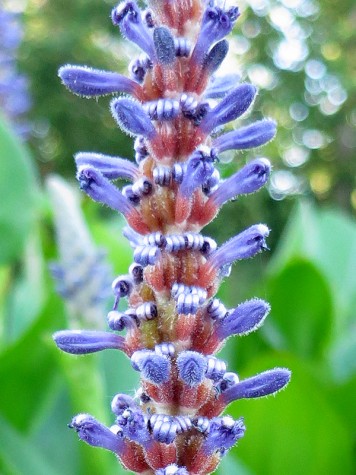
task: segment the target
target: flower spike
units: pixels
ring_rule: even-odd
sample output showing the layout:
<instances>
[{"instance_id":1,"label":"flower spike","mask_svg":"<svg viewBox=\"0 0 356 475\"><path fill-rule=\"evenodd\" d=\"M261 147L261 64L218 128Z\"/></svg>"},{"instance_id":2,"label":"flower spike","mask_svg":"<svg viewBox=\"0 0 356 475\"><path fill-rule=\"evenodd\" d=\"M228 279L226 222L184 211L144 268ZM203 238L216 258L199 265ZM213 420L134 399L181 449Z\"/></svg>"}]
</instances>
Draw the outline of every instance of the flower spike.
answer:
<instances>
[{"instance_id":1,"label":"flower spike","mask_svg":"<svg viewBox=\"0 0 356 475\"><path fill-rule=\"evenodd\" d=\"M71 65L61 68L59 74L66 87L76 94L86 97L123 93L132 97L114 97L111 102L112 116L124 133L134 136L134 163L119 157L81 151L75 157L80 188L93 199L123 214L127 222L122 232L132 249L133 261L128 270L114 279L111 289L112 303L105 320L112 332L85 330L56 332L53 339L61 350L77 355L112 349L122 350L130 359L132 368L139 373L140 386L132 397L119 393L112 399L111 406L115 424L109 429L87 414L76 416L70 425L87 444L112 450L127 470L141 475L208 475L215 471L221 459L245 434L244 420L221 415L228 404L238 399L263 397L277 392L289 383L290 371L283 368L272 369L241 381L216 354L228 337L250 334L261 326L270 310L269 303L255 297L228 310L216 296L220 283L228 276L234 261L251 258L267 247L268 227L263 224L252 225L218 247L216 241L202 232L202 228L216 216L224 203L241 195L255 193L267 183L272 166L266 158L253 158L228 178L220 178L219 155L227 150L243 150L261 146L274 137L277 125L270 119L264 119L225 133L220 130L228 123L242 117L251 106L258 92L253 85L242 83L236 74L218 75L219 68L227 56L229 44L226 38L240 14L237 6L227 7L221 0L148 0L148 9L141 11L136 0L123 0L112 11L112 20L124 36L142 50L128 65L130 79L118 73ZM120 190L113 183L116 179L130 181Z\"/></svg>"}]
</instances>

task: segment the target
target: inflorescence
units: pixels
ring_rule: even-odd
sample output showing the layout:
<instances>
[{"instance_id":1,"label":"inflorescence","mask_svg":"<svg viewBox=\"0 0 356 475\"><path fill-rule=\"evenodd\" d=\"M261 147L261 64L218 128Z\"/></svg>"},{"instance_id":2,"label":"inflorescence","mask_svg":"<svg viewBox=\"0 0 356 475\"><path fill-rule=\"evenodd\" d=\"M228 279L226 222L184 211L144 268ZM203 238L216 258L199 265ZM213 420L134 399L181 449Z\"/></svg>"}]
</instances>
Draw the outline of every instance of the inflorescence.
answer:
<instances>
[{"instance_id":1,"label":"inflorescence","mask_svg":"<svg viewBox=\"0 0 356 475\"><path fill-rule=\"evenodd\" d=\"M109 429L88 414L80 414L74 417L70 425L86 443L113 451L125 467L134 473L164 475L202 475L214 472L222 457L245 434L244 420L220 415L231 402L244 398L256 398L275 393L286 386L290 379L290 371L284 368L275 368L240 381L238 375L227 371L226 363L214 356L231 335L245 335L259 328L270 311L268 302L255 298L229 310L214 296L235 261L252 257L267 248L268 227L262 223L251 226L220 246L211 238L202 234L200 230L215 217L223 204L239 195L254 193L266 183L272 167L266 158L258 158L248 163L228 179L222 180L216 167L221 153L227 150L245 150L263 145L275 137L276 123L268 118L225 133L222 126L240 117L251 107L257 92L255 87L246 83L239 84L236 76L217 76L216 72L227 54L229 45L225 38L231 31L239 15L238 7L225 7L225 2L197 0L150 0L146 10L142 12L134 1L121 2L112 12L112 20L126 38L138 46L143 52L129 64L130 79L117 73L70 65L60 68L59 75L68 90L85 97L124 93L111 101L111 113L123 131L136 137L134 144L136 164L122 158L86 152L78 153L75 158L80 187L93 199L123 214L128 224L123 233L134 249L134 261L126 275L118 276L112 284L114 298L113 307L106 318L110 331L58 331L53 337L60 350L76 355L97 352L108 348L122 351L130 358L133 369L140 373L141 386L134 398L121 393L115 396L111 406L117 420ZM130 182L120 191L114 183L119 178ZM125 298L129 301L127 310L119 311L119 302Z\"/></svg>"}]
</instances>

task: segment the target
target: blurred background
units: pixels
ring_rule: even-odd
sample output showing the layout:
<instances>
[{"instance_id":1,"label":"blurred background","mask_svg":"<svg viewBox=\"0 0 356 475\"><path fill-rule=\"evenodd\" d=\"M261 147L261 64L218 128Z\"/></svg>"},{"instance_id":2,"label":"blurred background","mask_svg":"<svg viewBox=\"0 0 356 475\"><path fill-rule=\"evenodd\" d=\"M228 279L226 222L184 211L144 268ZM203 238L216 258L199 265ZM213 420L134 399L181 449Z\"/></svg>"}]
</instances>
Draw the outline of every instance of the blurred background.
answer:
<instances>
[{"instance_id":1,"label":"blurred background","mask_svg":"<svg viewBox=\"0 0 356 475\"><path fill-rule=\"evenodd\" d=\"M356 6L352 0L244 0L238 3L242 13L230 38L230 54L223 66L225 72L238 72L243 80L258 85L259 93L253 112L242 120L245 124L262 117L273 117L279 124L277 138L259 151L221 156L221 173L227 177L252 157L267 156L275 166L268 188L225 206L216 220L205 230L220 243L255 222L265 222L273 229L269 241L271 251L235 266L218 293L228 308L256 295L269 301L273 308L263 328L248 337L230 340L220 355L243 378L277 365L292 368L293 377L288 389L273 398L237 402L228 408L229 415L246 417L247 434L222 462L219 475L356 474L355 451L356 413L356 66ZM127 271L133 253L121 234L122 218L90 201L77 191L73 154L79 151L93 151L133 158L132 143L116 127L108 110L109 97L98 101L81 99L67 92L57 77L57 69L68 62L124 72L136 49L122 40L108 18L113 4L110 0L0 0L0 441L0 475L90 475L124 473L110 453L85 446L66 425L74 414L87 411L107 424L113 423L109 402L116 392L134 393L139 384L128 360L113 351L81 358L63 354L55 348L51 336L54 331L68 327L105 328L105 315L113 300L107 290L113 276Z\"/></svg>"}]
</instances>

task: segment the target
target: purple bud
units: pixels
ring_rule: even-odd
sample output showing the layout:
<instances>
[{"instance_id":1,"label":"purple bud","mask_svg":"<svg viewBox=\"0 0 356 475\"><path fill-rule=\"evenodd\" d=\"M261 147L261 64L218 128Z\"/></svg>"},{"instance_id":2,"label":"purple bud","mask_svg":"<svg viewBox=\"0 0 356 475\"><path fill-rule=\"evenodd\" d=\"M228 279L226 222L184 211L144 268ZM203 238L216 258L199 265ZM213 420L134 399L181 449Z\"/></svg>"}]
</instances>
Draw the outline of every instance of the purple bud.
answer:
<instances>
[{"instance_id":1,"label":"purple bud","mask_svg":"<svg viewBox=\"0 0 356 475\"><path fill-rule=\"evenodd\" d=\"M142 20L141 16L141 12L135 1L127 1L119 4L112 12L112 20L114 25L118 25L123 36L127 38L141 48L152 60L155 56L153 41L149 30Z\"/></svg>"},{"instance_id":2,"label":"purple bud","mask_svg":"<svg viewBox=\"0 0 356 475\"><path fill-rule=\"evenodd\" d=\"M108 180L97 170L89 166L78 169L77 178L80 184L80 188L84 191L95 201L100 202L125 215L129 214L133 209L132 205L112 183Z\"/></svg>"},{"instance_id":3,"label":"purple bud","mask_svg":"<svg viewBox=\"0 0 356 475\"><path fill-rule=\"evenodd\" d=\"M204 95L205 98L220 98L225 96L241 79L239 75L231 73L233 74L229 74L222 76L213 76L210 81Z\"/></svg>"},{"instance_id":4,"label":"purple bud","mask_svg":"<svg viewBox=\"0 0 356 475\"><path fill-rule=\"evenodd\" d=\"M129 408L136 408L137 406L134 400L129 396L125 394L116 394L113 399L111 403L111 408L113 413L118 416L122 414L122 412Z\"/></svg>"},{"instance_id":5,"label":"purple bud","mask_svg":"<svg viewBox=\"0 0 356 475\"><path fill-rule=\"evenodd\" d=\"M264 397L277 392L285 387L289 382L291 377L291 373L288 369L282 368L274 368L274 369L266 371L250 378L248 378L230 387L224 392L220 396L226 404L239 399Z\"/></svg>"},{"instance_id":6,"label":"purple bud","mask_svg":"<svg viewBox=\"0 0 356 475\"><path fill-rule=\"evenodd\" d=\"M156 471L155 470L155 475L189 475L189 474L188 470L184 467L179 467L175 464L171 464L163 468Z\"/></svg>"},{"instance_id":7,"label":"purple bud","mask_svg":"<svg viewBox=\"0 0 356 475\"><path fill-rule=\"evenodd\" d=\"M222 340L232 335L246 335L258 329L263 323L270 310L270 305L265 301L258 299L252 299L239 305L232 311L227 313L225 317L217 321L215 326L217 335Z\"/></svg>"},{"instance_id":8,"label":"purple bud","mask_svg":"<svg viewBox=\"0 0 356 475\"><path fill-rule=\"evenodd\" d=\"M151 351L145 350L141 350L133 353L131 359L134 369L139 370L143 378L151 382L156 385L159 385L165 382L167 382L170 376L170 362L168 358L162 355L157 354Z\"/></svg>"},{"instance_id":9,"label":"purple bud","mask_svg":"<svg viewBox=\"0 0 356 475\"><path fill-rule=\"evenodd\" d=\"M244 436L245 426L242 418L235 420L228 416L227 416L213 418L210 422L210 427L202 446L202 450L208 455L218 451L223 455L229 449L240 439Z\"/></svg>"},{"instance_id":10,"label":"purple bud","mask_svg":"<svg viewBox=\"0 0 356 475\"><path fill-rule=\"evenodd\" d=\"M240 150L253 148L261 146L272 140L276 133L276 123L272 120L266 119L254 123L245 127L223 134L213 141L213 147L216 151L218 153L228 150Z\"/></svg>"},{"instance_id":11,"label":"purple bud","mask_svg":"<svg viewBox=\"0 0 356 475\"><path fill-rule=\"evenodd\" d=\"M117 423L122 429L123 435L131 440L135 441L139 444L146 445L150 441L151 437L147 427L148 419L139 407L134 408L130 407L121 413L117 418Z\"/></svg>"},{"instance_id":12,"label":"purple bud","mask_svg":"<svg viewBox=\"0 0 356 475\"><path fill-rule=\"evenodd\" d=\"M237 7L233 7L226 11L225 11L218 7L207 6L202 19L200 32L197 39L196 45L192 54L192 61L198 64L202 64L210 47L230 33L239 14Z\"/></svg>"},{"instance_id":13,"label":"purple bud","mask_svg":"<svg viewBox=\"0 0 356 475\"><path fill-rule=\"evenodd\" d=\"M93 167L98 170L107 178L113 180L120 178L126 178L133 181L138 178L139 172L137 167L130 161L118 157L105 155L97 153L85 152L79 152L74 157L78 169L85 166Z\"/></svg>"},{"instance_id":14,"label":"purple bud","mask_svg":"<svg viewBox=\"0 0 356 475\"><path fill-rule=\"evenodd\" d=\"M174 39L169 29L165 27L159 27L154 29L153 38L157 58L158 62L164 65L168 65L174 62L176 58L175 44Z\"/></svg>"},{"instance_id":15,"label":"purple bud","mask_svg":"<svg viewBox=\"0 0 356 475\"><path fill-rule=\"evenodd\" d=\"M57 332L52 336L57 346L63 351L67 353L79 355L80 354L85 354L97 352L107 349L117 349L124 350L125 346L125 339L121 336L112 333L100 331L72 330L66 330Z\"/></svg>"},{"instance_id":16,"label":"purple bud","mask_svg":"<svg viewBox=\"0 0 356 475\"><path fill-rule=\"evenodd\" d=\"M108 71L104 71L90 68L85 66L67 65L60 68L58 74L65 86L72 92L80 96L88 97L99 96L122 92L132 94L134 95L139 86L132 80L120 74Z\"/></svg>"},{"instance_id":17,"label":"purple bud","mask_svg":"<svg viewBox=\"0 0 356 475\"><path fill-rule=\"evenodd\" d=\"M75 429L80 439L92 446L104 448L118 454L122 451L124 443L122 437L113 433L110 429L98 422L98 421L88 414L79 414L73 418L68 427Z\"/></svg>"},{"instance_id":18,"label":"purple bud","mask_svg":"<svg viewBox=\"0 0 356 475\"><path fill-rule=\"evenodd\" d=\"M177 365L180 379L184 381L185 384L192 387L199 385L204 379L207 368L207 362L205 357L198 352L190 351L184 351L179 354L177 361Z\"/></svg>"},{"instance_id":19,"label":"purple bud","mask_svg":"<svg viewBox=\"0 0 356 475\"><path fill-rule=\"evenodd\" d=\"M206 155L200 150L196 150L189 159L187 165L182 182L180 186L179 191L184 197L189 198L198 187L203 185L207 181L214 171L213 160L210 155Z\"/></svg>"},{"instance_id":20,"label":"purple bud","mask_svg":"<svg viewBox=\"0 0 356 475\"><path fill-rule=\"evenodd\" d=\"M123 98L115 99L111 102L111 110L114 118L123 131L130 135L141 135L146 138L150 139L153 138L156 132L154 127L148 115L139 103L129 99Z\"/></svg>"},{"instance_id":21,"label":"purple bud","mask_svg":"<svg viewBox=\"0 0 356 475\"><path fill-rule=\"evenodd\" d=\"M212 193L210 197L218 207L225 203L229 200L239 195L253 193L260 189L267 181L270 174L271 166L270 162L264 158L259 158L249 163L229 178L222 182L220 184L216 190Z\"/></svg>"},{"instance_id":22,"label":"purple bud","mask_svg":"<svg viewBox=\"0 0 356 475\"><path fill-rule=\"evenodd\" d=\"M213 74L220 66L225 58L228 52L229 44L226 40L222 40L213 46L209 52L204 60L204 68L209 74Z\"/></svg>"},{"instance_id":23,"label":"purple bud","mask_svg":"<svg viewBox=\"0 0 356 475\"><path fill-rule=\"evenodd\" d=\"M268 249L266 244L265 239L269 234L269 230L267 226L262 224L258 224L250 227L231 239L225 243L209 256L208 261L214 268L220 268L227 264L230 264L237 260L246 259L252 257L263 250Z\"/></svg>"},{"instance_id":24,"label":"purple bud","mask_svg":"<svg viewBox=\"0 0 356 475\"><path fill-rule=\"evenodd\" d=\"M257 92L255 87L249 84L241 84L234 89L225 96L216 107L208 111L204 118L203 118L199 127L206 133L210 133L214 129L219 126L223 125L239 117L244 113L245 113L252 103Z\"/></svg>"},{"instance_id":25,"label":"purple bud","mask_svg":"<svg viewBox=\"0 0 356 475\"><path fill-rule=\"evenodd\" d=\"M175 440L179 426L172 416L154 413L151 417L149 422L152 430L152 434L154 439L159 442L167 444L171 444Z\"/></svg>"}]
</instances>

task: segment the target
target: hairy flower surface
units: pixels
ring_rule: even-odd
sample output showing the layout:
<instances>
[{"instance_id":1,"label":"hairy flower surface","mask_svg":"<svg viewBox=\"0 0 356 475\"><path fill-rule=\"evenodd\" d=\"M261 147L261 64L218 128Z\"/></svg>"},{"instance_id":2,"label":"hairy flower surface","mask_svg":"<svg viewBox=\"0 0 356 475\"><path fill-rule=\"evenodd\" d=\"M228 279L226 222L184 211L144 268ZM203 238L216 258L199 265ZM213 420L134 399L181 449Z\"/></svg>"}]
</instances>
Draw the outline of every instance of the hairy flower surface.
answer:
<instances>
[{"instance_id":1,"label":"hairy flower surface","mask_svg":"<svg viewBox=\"0 0 356 475\"><path fill-rule=\"evenodd\" d=\"M106 319L111 332L79 331L60 331L53 336L57 345L66 353L83 354L113 348L123 351L130 359L133 369L140 373L141 387L134 398L118 393L111 402L116 423L109 429L86 413L73 418L71 426L86 443L113 451L126 468L135 473L163 475L202 475L214 472L222 457L244 436L245 426L242 420L220 415L230 403L238 399L263 397L281 390L290 380L290 371L283 368L274 368L241 381L215 355L230 336L248 334L261 326L269 311L269 304L259 299L252 299L229 311L214 295L235 261L250 258L267 248L268 227L263 223L250 226L220 246L200 231L216 216L222 204L237 196L255 192L267 182L271 166L267 159L253 160L228 179L222 181L216 165L222 151L248 149L263 145L275 136L276 124L271 120L264 120L224 133L222 127L229 122L238 119L251 107L257 92L254 86L239 82L235 76L220 77L214 75L227 54L228 44L225 38L231 31L239 15L238 7L226 7L225 2L193 0L148 1L148 8L142 12L134 1L121 2L112 12L112 20L126 38L137 45L143 52L129 64L131 79L116 73L69 65L62 67L58 73L66 87L74 93L86 97L118 93L126 94L111 101L112 115L122 130L135 138L134 144L136 165L122 158L84 152L75 155L81 189L94 199L123 214L128 224L123 233L134 249L134 261L126 275L119 276L113 281L114 304ZM118 177L128 180L129 184L119 191L114 182ZM124 298L129 302L127 310L119 311L118 303Z\"/></svg>"}]
</instances>

